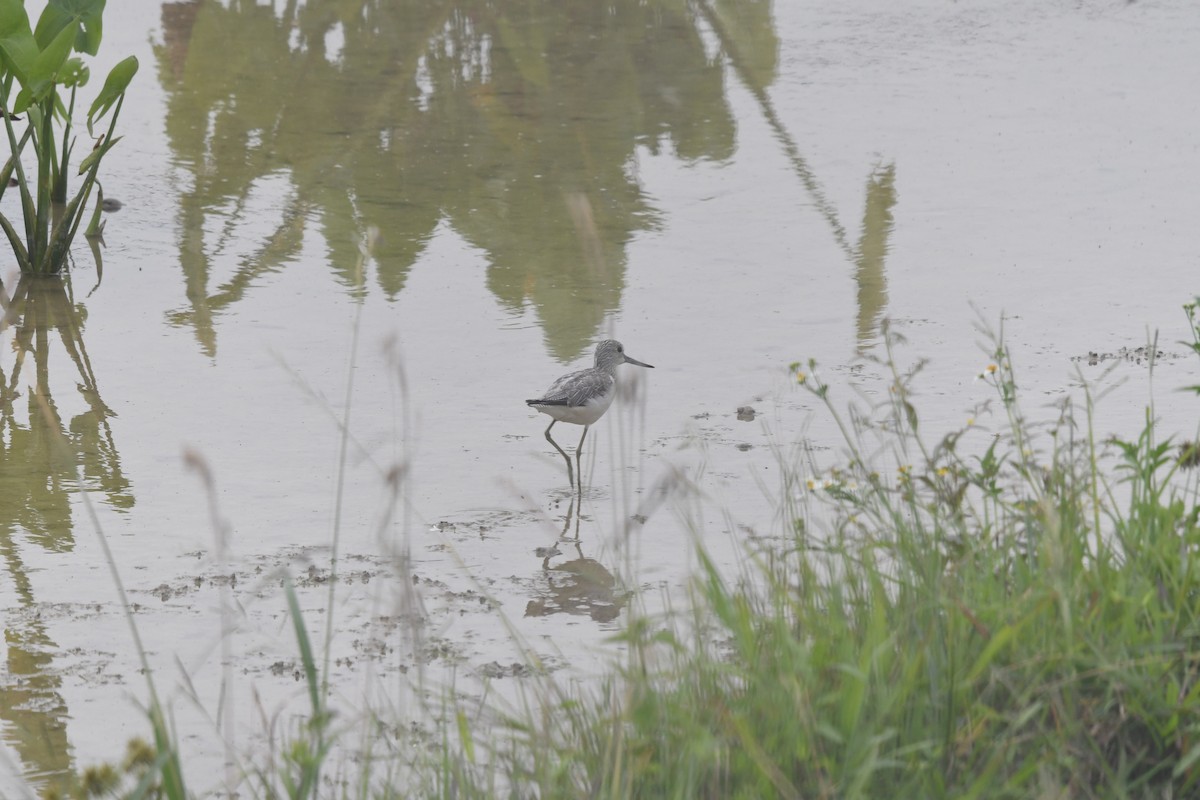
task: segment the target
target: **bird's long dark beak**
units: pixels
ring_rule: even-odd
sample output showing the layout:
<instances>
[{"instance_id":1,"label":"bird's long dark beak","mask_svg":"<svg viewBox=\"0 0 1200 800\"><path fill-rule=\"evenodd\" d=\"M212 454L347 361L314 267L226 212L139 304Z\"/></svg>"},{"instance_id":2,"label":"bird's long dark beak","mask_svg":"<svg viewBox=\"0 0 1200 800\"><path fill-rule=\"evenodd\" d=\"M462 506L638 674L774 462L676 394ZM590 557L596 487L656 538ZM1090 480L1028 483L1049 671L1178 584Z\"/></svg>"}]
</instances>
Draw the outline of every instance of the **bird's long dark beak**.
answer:
<instances>
[{"instance_id":1,"label":"bird's long dark beak","mask_svg":"<svg viewBox=\"0 0 1200 800\"><path fill-rule=\"evenodd\" d=\"M649 368L654 368L653 365L648 364L637 360L625 355L624 358L624 363L632 364L638 366Z\"/></svg>"}]
</instances>

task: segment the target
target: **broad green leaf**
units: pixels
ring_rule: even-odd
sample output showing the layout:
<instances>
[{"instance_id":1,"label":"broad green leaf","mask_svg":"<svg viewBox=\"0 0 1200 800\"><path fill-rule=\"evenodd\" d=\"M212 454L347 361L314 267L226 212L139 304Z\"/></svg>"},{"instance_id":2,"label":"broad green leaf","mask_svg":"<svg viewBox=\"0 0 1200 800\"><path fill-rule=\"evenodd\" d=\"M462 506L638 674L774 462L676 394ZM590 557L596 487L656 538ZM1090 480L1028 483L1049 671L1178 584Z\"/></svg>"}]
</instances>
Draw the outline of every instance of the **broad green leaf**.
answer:
<instances>
[{"instance_id":1,"label":"broad green leaf","mask_svg":"<svg viewBox=\"0 0 1200 800\"><path fill-rule=\"evenodd\" d=\"M32 38L32 31L30 27L28 16L25 10L23 0L0 0L0 38L5 38L19 34L23 34Z\"/></svg>"},{"instance_id":2,"label":"broad green leaf","mask_svg":"<svg viewBox=\"0 0 1200 800\"><path fill-rule=\"evenodd\" d=\"M27 82L28 74L39 52L32 35L15 32L7 36L0 37L0 61L3 65L4 71L12 73L23 86Z\"/></svg>"},{"instance_id":3,"label":"broad green leaf","mask_svg":"<svg viewBox=\"0 0 1200 800\"><path fill-rule=\"evenodd\" d=\"M40 17L33 35L40 47L44 47L58 35L64 28L73 23L79 23L73 43L73 48L77 51L91 55L97 54L102 34L102 22L101 17L106 0L50 0Z\"/></svg>"},{"instance_id":4,"label":"broad green leaf","mask_svg":"<svg viewBox=\"0 0 1200 800\"><path fill-rule=\"evenodd\" d=\"M98 52L103 32L101 19L98 13L93 20L83 20L83 25L75 45L75 50L95 56Z\"/></svg>"},{"instance_id":5,"label":"broad green leaf","mask_svg":"<svg viewBox=\"0 0 1200 800\"><path fill-rule=\"evenodd\" d=\"M71 15L65 13L52 2L43 9L33 33L35 39L40 49L46 47L66 26L72 19Z\"/></svg>"},{"instance_id":6,"label":"broad green leaf","mask_svg":"<svg viewBox=\"0 0 1200 800\"><path fill-rule=\"evenodd\" d=\"M59 70L63 68L70 54L78 23L74 23L64 28L45 50L39 53L29 62L27 53L21 51L19 57L12 59L15 68L20 64L20 69L13 68L23 88L12 107L13 113L21 113L33 104L42 100L53 90ZM12 39L0 41L0 49L8 56L13 55L6 48ZM20 47L24 47L26 43L20 41Z\"/></svg>"},{"instance_id":7,"label":"broad green leaf","mask_svg":"<svg viewBox=\"0 0 1200 800\"><path fill-rule=\"evenodd\" d=\"M139 65L136 56L129 56L113 67L106 79L104 86L89 110L87 121L89 133L91 133L94 120L104 115L125 91L136 73Z\"/></svg>"},{"instance_id":8,"label":"broad green leaf","mask_svg":"<svg viewBox=\"0 0 1200 800\"><path fill-rule=\"evenodd\" d=\"M32 108L34 101L34 90L39 87L34 87L34 89L27 88L22 88L13 104L12 112L16 114L20 114ZM47 82L42 82L43 87Z\"/></svg>"},{"instance_id":9,"label":"broad green leaf","mask_svg":"<svg viewBox=\"0 0 1200 800\"><path fill-rule=\"evenodd\" d=\"M36 83L44 81L53 81L61 70L72 52L74 41L79 28L78 22L72 22L64 27L54 39L42 50L34 61L30 68L28 78L31 83Z\"/></svg>"}]
</instances>

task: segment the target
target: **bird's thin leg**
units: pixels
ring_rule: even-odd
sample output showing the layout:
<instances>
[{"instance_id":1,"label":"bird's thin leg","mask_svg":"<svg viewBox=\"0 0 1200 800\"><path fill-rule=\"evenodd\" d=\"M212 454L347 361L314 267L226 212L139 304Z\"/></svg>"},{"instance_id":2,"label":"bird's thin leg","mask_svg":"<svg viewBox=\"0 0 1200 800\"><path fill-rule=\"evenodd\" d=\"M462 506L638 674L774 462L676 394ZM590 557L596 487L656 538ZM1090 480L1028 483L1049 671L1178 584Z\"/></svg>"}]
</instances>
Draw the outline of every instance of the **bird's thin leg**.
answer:
<instances>
[{"instance_id":1,"label":"bird's thin leg","mask_svg":"<svg viewBox=\"0 0 1200 800\"><path fill-rule=\"evenodd\" d=\"M550 431L557 420L553 419L545 431L545 437L563 457L566 462L568 470L568 475L573 491L575 486L570 458L567 455L551 436Z\"/></svg>"},{"instance_id":2,"label":"bird's thin leg","mask_svg":"<svg viewBox=\"0 0 1200 800\"><path fill-rule=\"evenodd\" d=\"M590 427L585 425L579 444L576 451L577 471L579 478L579 493L582 497L582 472L581 457L584 440Z\"/></svg>"}]
</instances>

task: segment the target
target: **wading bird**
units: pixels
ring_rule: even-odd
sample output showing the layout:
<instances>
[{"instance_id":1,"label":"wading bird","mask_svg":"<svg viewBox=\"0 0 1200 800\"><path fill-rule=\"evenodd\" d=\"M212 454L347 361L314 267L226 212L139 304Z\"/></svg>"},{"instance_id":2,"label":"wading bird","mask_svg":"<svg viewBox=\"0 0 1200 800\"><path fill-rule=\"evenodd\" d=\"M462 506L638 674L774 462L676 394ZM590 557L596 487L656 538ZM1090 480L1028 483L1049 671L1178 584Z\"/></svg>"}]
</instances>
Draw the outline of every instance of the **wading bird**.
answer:
<instances>
[{"instance_id":1,"label":"wading bird","mask_svg":"<svg viewBox=\"0 0 1200 800\"><path fill-rule=\"evenodd\" d=\"M585 426L576 450L576 464L579 475L579 493L582 494L582 471L580 461L583 443L589 428L603 415L611 404L616 392L616 367L623 363L649 368L654 367L627 356L621 343L614 340L604 340L597 345L593 367L564 375L554 382L541 398L526 400L528 405L550 416L552 420L545 432L545 437L565 459L573 492L576 487L570 458L551 436L551 430L557 421Z\"/></svg>"}]
</instances>

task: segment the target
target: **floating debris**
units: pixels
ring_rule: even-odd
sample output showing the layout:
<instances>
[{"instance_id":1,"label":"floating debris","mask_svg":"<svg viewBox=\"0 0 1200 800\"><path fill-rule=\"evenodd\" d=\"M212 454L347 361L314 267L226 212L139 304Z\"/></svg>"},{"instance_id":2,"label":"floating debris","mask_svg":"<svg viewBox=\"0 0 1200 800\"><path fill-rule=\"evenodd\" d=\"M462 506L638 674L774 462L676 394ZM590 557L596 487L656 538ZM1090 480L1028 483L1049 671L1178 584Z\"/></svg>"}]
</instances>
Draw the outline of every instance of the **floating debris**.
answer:
<instances>
[{"instance_id":1,"label":"floating debris","mask_svg":"<svg viewBox=\"0 0 1200 800\"><path fill-rule=\"evenodd\" d=\"M532 674L532 669L526 665L515 662L506 666L500 664L496 661L492 661L482 666L479 671L483 676L494 679L508 677L526 677Z\"/></svg>"},{"instance_id":2,"label":"floating debris","mask_svg":"<svg viewBox=\"0 0 1200 800\"><path fill-rule=\"evenodd\" d=\"M1090 366L1095 366L1108 361L1122 361L1137 364L1148 363L1152 360L1157 361L1179 358L1178 354L1169 353L1147 346L1141 346L1134 348L1121 347L1118 351L1101 353L1090 351L1085 355L1071 357L1070 361L1083 362Z\"/></svg>"}]
</instances>

